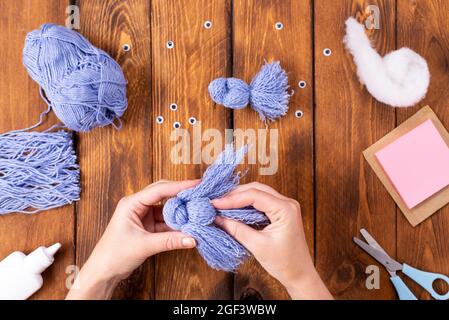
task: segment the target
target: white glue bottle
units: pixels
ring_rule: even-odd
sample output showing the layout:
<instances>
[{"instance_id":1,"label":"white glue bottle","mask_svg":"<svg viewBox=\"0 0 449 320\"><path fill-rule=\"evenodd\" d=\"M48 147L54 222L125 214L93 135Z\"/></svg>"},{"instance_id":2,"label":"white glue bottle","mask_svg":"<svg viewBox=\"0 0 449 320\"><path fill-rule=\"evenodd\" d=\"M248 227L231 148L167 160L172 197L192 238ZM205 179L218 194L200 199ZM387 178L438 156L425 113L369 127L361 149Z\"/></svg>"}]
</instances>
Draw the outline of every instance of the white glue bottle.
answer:
<instances>
[{"instance_id":1,"label":"white glue bottle","mask_svg":"<svg viewBox=\"0 0 449 320\"><path fill-rule=\"evenodd\" d=\"M11 253L10 255L0 262L0 300L25 300L42 287L43 283L43 279L41 273L49 267L54 261L54 254L58 251L61 246L59 242L47 248L42 246L33 251L28 255L18 251Z\"/></svg>"}]
</instances>

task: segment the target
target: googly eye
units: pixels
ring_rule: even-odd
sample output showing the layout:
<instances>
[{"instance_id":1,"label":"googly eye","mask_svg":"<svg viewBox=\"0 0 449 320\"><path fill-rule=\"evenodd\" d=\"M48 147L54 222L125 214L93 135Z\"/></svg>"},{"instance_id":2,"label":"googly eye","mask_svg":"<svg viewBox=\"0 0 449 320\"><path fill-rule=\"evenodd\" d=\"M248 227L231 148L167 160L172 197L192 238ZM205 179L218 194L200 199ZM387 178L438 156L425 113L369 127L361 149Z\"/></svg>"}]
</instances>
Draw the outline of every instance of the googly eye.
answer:
<instances>
[{"instance_id":1,"label":"googly eye","mask_svg":"<svg viewBox=\"0 0 449 320\"><path fill-rule=\"evenodd\" d=\"M195 117L190 117L188 120L188 122L192 125L196 124L197 120Z\"/></svg>"},{"instance_id":2,"label":"googly eye","mask_svg":"<svg viewBox=\"0 0 449 320\"><path fill-rule=\"evenodd\" d=\"M302 80L298 83L299 88L304 89L305 88L307 84L306 85L306 81Z\"/></svg>"},{"instance_id":3,"label":"googly eye","mask_svg":"<svg viewBox=\"0 0 449 320\"><path fill-rule=\"evenodd\" d=\"M170 49L174 48L174 42L172 40L168 40L170 41L167 41L166 46L169 50Z\"/></svg>"},{"instance_id":4,"label":"googly eye","mask_svg":"<svg viewBox=\"0 0 449 320\"><path fill-rule=\"evenodd\" d=\"M123 43L123 51L127 52L131 50L131 46L129 44L125 43L124 45Z\"/></svg>"},{"instance_id":5,"label":"googly eye","mask_svg":"<svg viewBox=\"0 0 449 320\"><path fill-rule=\"evenodd\" d=\"M208 20L206 21L205 21L203 25L205 29L211 29L212 27L212 22Z\"/></svg>"},{"instance_id":6,"label":"googly eye","mask_svg":"<svg viewBox=\"0 0 449 320\"><path fill-rule=\"evenodd\" d=\"M282 30L284 26L282 22L276 22L275 25L275 29L278 30Z\"/></svg>"},{"instance_id":7,"label":"googly eye","mask_svg":"<svg viewBox=\"0 0 449 320\"><path fill-rule=\"evenodd\" d=\"M303 111L299 110L296 110L295 113L295 117L298 118L302 118L304 114Z\"/></svg>"},{"instance_id":8,"label":"googly eye","mask_svg":"<svg viewBox=\"0 0 449 320\"><path fill-rule=\"evenodd\" d=\"M169 110L175 111L179 108L178 107L176 103L171 103L169 107L171 109Z\"/></svg>"},{"instance_id":9,"label":"googly eye","mask_svg":"<svg viewBox=\"0 0 449 320\"><path fill-rule=\"evenodd\" d=\"M173 128L175 129L179 129L181 127L181 123L177 121L178 122L174 122L173 124Z\"/></svg>"},{"instance_id":10,"label":"googly eye","mask_svg":"<svg viewBox=\"0 0 449 320\"><path fill-rule=\"evenodd\" d=\"M162 124L164 122L164 118L161 116L157 116L156 121L158 124Z\"/></svg>"},{"instance_id":11,"label":"googly eye","mask_svg":"<svg viewBox=\"0 0 449 320\"><path fill-rule=\"evenodd\" d=\"M323 54L328 57L328 55L329 57L332 53L331 49L327 48L326 47L323 51Z\"/></svg>"}]
</instances>

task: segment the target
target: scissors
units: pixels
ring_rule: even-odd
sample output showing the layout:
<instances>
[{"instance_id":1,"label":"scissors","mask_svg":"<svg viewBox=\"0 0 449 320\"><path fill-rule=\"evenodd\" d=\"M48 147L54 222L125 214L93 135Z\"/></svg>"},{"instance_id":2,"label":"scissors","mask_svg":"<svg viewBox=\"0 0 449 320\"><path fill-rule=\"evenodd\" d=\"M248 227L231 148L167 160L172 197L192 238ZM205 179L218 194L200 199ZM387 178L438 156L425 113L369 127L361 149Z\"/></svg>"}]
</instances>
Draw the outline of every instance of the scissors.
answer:
<instances>
[{"instance_id":1,"label":"scissors","mask_svg":"<svg viewBox=\"0 0 449 320\"><path fill-rule=\"evenodd\" d=\"M441 300L445 300L449 299L449 292L443 295L441 295L433 289L433 282L439 279L445 281L449 286L449 278L446 276L441 274L426 272L412 267L404 263L400 263L391 258L385 251L365 229L361 229L360 232L366 240L366 243L356 237L353 237L353 241L365 251L369 254L386 268L390 275L390 279L395 288L400 300L417 300L416 296L413 294L400 277L396 275L396 271L401 271L411 279L427 291L434 299Z\"/></svg>"}]
</instances>

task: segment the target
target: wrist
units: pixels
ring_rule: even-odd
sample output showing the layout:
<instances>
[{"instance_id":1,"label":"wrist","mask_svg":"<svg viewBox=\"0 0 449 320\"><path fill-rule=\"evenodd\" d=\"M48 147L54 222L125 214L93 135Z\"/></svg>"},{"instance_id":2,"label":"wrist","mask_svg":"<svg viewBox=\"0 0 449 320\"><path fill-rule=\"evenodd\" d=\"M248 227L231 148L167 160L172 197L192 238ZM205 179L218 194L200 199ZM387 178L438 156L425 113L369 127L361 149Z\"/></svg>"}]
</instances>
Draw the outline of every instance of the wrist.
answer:
<instances>
[{"instance_id":1,"label":"wrist","mask_svg":"<svg viewBox=\"0 0 449 320\"><path fill-rule=\"evenodd\" d=\"M320 277L315 268L310 271L306 275L298 278L291 281L285 286L289 294L293 300L329 300L334 299Z\"/></svg>"},{"instance_id":2,"label":"wrist","mask_svg":"<svg viewBox=\"0 0 449 320\"><path fill-rule=\"evenodd\" d=\"M104 271L97 265L91 261L88 260L77 276L67 296L67 299L88 300L86 299L101 300L110 299L116 287L121 280L121 277Z\"/></svg>"}]
</instances>

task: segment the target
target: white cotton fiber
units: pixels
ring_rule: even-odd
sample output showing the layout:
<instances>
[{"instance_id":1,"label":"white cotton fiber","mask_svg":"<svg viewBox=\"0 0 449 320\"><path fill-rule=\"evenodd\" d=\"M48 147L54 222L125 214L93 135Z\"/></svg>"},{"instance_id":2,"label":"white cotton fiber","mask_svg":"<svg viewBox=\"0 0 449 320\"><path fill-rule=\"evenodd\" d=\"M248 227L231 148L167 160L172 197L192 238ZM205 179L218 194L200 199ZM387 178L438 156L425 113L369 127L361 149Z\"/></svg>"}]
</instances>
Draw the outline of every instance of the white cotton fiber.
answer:
<instances>
[{"instance_id":1,"label":"white cotton fiber","mask_svg":"<svg viewBox=\"0 0 449 320\"><path fill-rule=\"evenodd\" d=\"M377 100L383 103L396 107L408 107L417 103L425 97L430 80L430 75L426 60L414 51L405 47L389 53L382 58L373 48L369 39L365 33L364 26L356 21L354 18L350 17L346 22L346 34L344 41L347 48L353 56L355 64L357 65L357 73L360 80L366 87L370 94Z\"/></svg>"}]
</instances>

